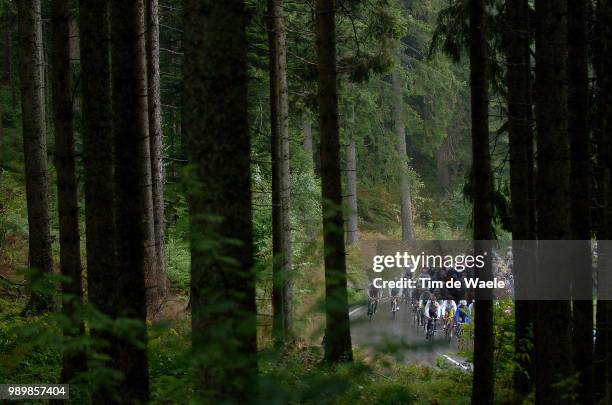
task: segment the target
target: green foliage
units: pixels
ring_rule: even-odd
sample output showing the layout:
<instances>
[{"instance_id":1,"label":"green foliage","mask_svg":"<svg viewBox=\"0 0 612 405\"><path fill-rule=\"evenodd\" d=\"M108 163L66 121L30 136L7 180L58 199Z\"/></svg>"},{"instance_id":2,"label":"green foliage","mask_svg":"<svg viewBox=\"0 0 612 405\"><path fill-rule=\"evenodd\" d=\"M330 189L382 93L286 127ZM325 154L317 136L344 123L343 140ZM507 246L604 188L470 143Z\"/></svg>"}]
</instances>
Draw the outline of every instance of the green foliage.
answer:
<instances>
[{"instance_id":1,"label":"green foliage","mask_svg":"<svg viewBox=\"0 0 612 405\"><path fill-rule=\"evenodd\" d=\"M166 268L167 276L173 288L185 291L189 289L190 283L190 265L191 261L189 245L185 238L185 235L178 235L176 230L173 228L166 238Z\"/></svg>"}]
</instances>

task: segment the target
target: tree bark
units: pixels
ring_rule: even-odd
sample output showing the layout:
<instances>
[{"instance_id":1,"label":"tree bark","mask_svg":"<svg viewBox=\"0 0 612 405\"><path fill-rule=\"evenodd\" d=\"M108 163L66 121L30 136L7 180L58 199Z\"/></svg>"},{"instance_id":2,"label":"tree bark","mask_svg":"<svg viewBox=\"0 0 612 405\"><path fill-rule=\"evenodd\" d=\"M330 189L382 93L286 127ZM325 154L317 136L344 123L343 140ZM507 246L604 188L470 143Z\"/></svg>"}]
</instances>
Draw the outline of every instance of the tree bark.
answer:
<instances>
[{"instance_id":1,"label":"tree bark","mask_svg":"<svg viewBox=\"0 0 612 405\"><path fill-rule=\"evenodd\" d=\"M18 0L19 63L23 141L25 165L28 226L29 266L32 270L30 282L31 294L24 312L37 314L52 309L53 304L50 284L44 277L51 273L53 265L49 224L47 151L44 110L44 96L42 84L41 53L42 42L41 31L41 0Z\"/></svg>"},{"instance_id":2,"label":"tree bark","mask_svg":"<svg viewBox=\"0 0 612 405\"><path fill-rule=\"evenodd\" d=\"M345 259L344 226L342 211L342 189L340 163L340 155L336 61L335 4L335 0L317 0L315 4L316 24L315 30L318 77L318 95L322 196L323 210L322 208L324 241L325 283L326 300L325 361L333 363L352 360L352 353L348 307L346 263Z\"/></svg>"},{"instance_id":3,"label":"tree bark","mask_svg":"<svg viewBox=\"0 0 612 405\"><path fill-rule=\"evenodd\" d=\"M402 236L402 241L410 241L415 239L414 227L412 215L412 205L410 185L410 179L408 173L405 126L402 117L402 87L399 75L396 70L392 75L392 82L394 97L394 123L397 139L398 160L400 164L399 170L400 174L400 204L401 214Z\"/></svg>"},{"instance_id":4,"label":"tree bark","mask_svg":"<svg viewBox=\"0 0 612 405\"><path fill-rule=\"evenodd\" d=\"M353 246L357 243L359 238L358 225L357 175L357 167L356 144L352 137L349 136L347 140L346 165L346 173L347 183L346 198L347 214L348 218L347 225L347 234L346 241L348 246Z\"/></svg>"},{"instance_id":5,"label":"tree bark","mask_svg":"<svg viewBox=\"0 0 612 405\"><path fill-rule=\"evenodd\" d=\"M290 207L290 192L289 121L287 75L287 68L283 4L283 0L268 0L268 12L269 18L268 33L269 45L271 128L273 214L272 212L273 229L273 306L274 314L273 323L273 338L278 346L292 338L292 259Z\"/></svg>"},{"instance_id":6,"label":"tree bark","mask_svg":"<svg viewBox=\"0 0 612 405\"><path fill-rule=\"evenodd\" d=\"M167 294L167 281L165 269L165 225L164 204L162 147L163 143L163 135L161 119L160 80L160 63L159 54L160 50L159 35L159 9L158 0L147 0L147 64L148 86L149 130L152 187L151 187L153 211L153 217L156 263L156 282L158 306Z\"/></svg>"},{"instance_id":7,"label":"tree bark","mask_svg":"<svg viewBox=\"0 0 612 405\"><path fill-rule=\"evenodd\" d=\"M473 220L475 247L475 254L485 255L485 265L476 275L482 280L492 280L490 242L493 238L492 231L492 203L491 199L493 187L489 146L488 93L489 72L488 65L487 32L484 0L472 0L469 4L469 45L471 108L472 140L472 180ZM490 290L477 289L476 293L475 314L474 369L471 404L492 404L494 399L494 344L493 321L493 304Z\"/></svg>"},{"instance_id":8,"label":"tree bark","mask_svg":"<svg viewBox=\"0 0 612 405\"><path fill-rule=\"evenodd\" d=\"M312 126L310 116L307 112L302 112L302 124L304 136L303 143L303 149L306 156L310 164L314 167L313 146Z\"/></svg>"},{"instance_id":9,"label":"tree bark","mask_svg":"<svg viewBox=\"0 0 612 405\"><path fill-rule=\"evenodd\" d=\"M606 89L606 48L603 35L606 28L605 13L606 0L600 0L595 3L595 19L592 44L593 54L592 64L595 75L595 84L594 88L596 109L592 126L595 150L595 163L594 167L595 185L594 199L597 207L595 213L597 220L592 224L598 241L609 240L608 219L608 190L610 176L609 153L609 143L606 128L608 105ZM608 374L607 367L608 345L607 346L609 302L604 299L601 287L607 275L598 260L597 277L597 292L598 296L596 318L596 339L593 357L594 377L594 400L600 402L606 395ZM599 257L601 247L597 248Z\"/></svg>"},{"instance_id":10,"label":"tree bark","mask_svg":"<svg viewBox=\"0 0 612 405\"><path fill-rule=\"evenodd\" d=\"M566 14L567 10L565 1L549 0L536 0L536 81L537 167L537 235L540 240L563 240L569 238L569 156L567 130L566 50L567 36ZM571 350L569 329L570 321L570 306L567 300L537 301L537 322L535 326L536 376L536 402L546 404L563 402L565 392L556 384L567 378L571 371ZM554 269L564 267L563 257L565 252L551 252L547 249L538 255L538 276L545 280L550 280L557 276ZM559 296L569 297L569 279L566 285L559 285Z\"/></svg>"},{"instance_id":11,"label":"tree bark","mask_svg":"<svg viewBox=\"0 0 612 405\"><path fill-rule=\"evenodd\" d=\"M244 0L211 1L185 0L184 5L184 46L185 54L184 77L189 86L185 86L185 134L187 138L192 177L189 189L191 256L192 345L194 353L195 394L201 401L231 403L252 401L256 392L257 356L256 335L255 275L253 265L250 141L248 121L246 12Z\"/></svg>"},{"instance_id":12,"label":"tree bark","mask_svg":"<svg viewBox=\"0 0 612 405\"><path fill-rule=\"evenodd\" d=\"M150 265L149 258L155 258L155 254L149 254L147 248L153 246L150 204L150 163L149 159L147 89L144 13L143 0L128 2L121 0L113 0L111 4L112 106L115 147L115 217L117 260L117 288L118 316L131 319L138 325L132 333L134 338L145 346L135 344L133 339L128 339L124 336L117 336L117 344L114 353L114 363L124 375L121 391L123 401L133 403L146 403L149 397L148 368L146 346L147 335L146 331L147 303L149 295L145 289L146 282L150 282Z\"/></svg>"},{"instance_id":13,"label":"tree bark","mask_svg":"<svg viewBox=\"0 0 612 405\"><path fill-rule=\"evenodd\" d=\"M84 324L79 318L76 312L83 302L82 273L80 246L79 212L75 161L73 115L70 43L70 23L69 0L54 0L52 4L52 42L54 51L52 55L52 78L55 148L55 157L57 177L60 247L60 262L61 274L68 279L61 283L62 295L62 312L71 323L63 328L64 337L73 338L84 334ZM65 350L63 354L62 369L60 381L65 384L74 379L77 373L84 371L86 366L85 352Z\"/></svg>"},{"instance_id":14,"label":"tree bark","mask_svg":"<svg viewBox=\"0 0 612 405\"><path fill-rule=\"evenodd\" d=\"M534 179L533 166L533 128L530 49L531 36L530 11L528 0L510 0L506 8L507 29L505 41L507 68L508 108L508 124L510 159L512 226L512 236L515 241L514 260L515 287L518 291L533 284L532 275L520 270L530 268L529 264L534 258L528 255L533 250L529 248L530 241L535 240L535 213L532 192ZM522 396L526 396L531 391L534 372L532 341L533 319L535 303L531 301L515 300L515 341L516 365L513 378L515 391Z\"/></svg>"},{"instance_id":15,"label":"tree bark","mask_svg":"<svg viewBox=\"0 0 612 405\"><path fill-rule=\"evenodd\" d=\"M144 164L141 181L139 185L143 195L140 200L143 204L142 211L142 220L144 260L144 269L147 319L155 319L161 308L162 290L164 282L162 280L163 271L158 270L159 258L157 251L153 194L153 164L159 169L159 160L152 164L152 149L159 149L151 144L149 116L150 111L148 104L149 98L154 97L148 93L150 83L147 66L147 52L146 41L143 37L143 43L145 44L144 65L143 71L145 75L145 87L141 95L146 98L143 103L146 115L144 123L147 125L146 130L140 144L142 157ZM144 26L139 34L146 35L150 41L154 35ZM154 135L161 143L161 131ZM147 19L143 8L143 22ZM142 3L145 8L144 0L137 0ZM161 105L157 105L154 109L159 109ZM160 126L154 129L162 131ZM160 186L159 182L156 186Z\"/></svg>"},{"instance_id":16,"label":"tree bark","mask_svg":"<svg viewBox=\"0 0 612 405\"><path fill-rule=\"evenodd\" d=\"M573 34L568 36L568 77L572 79L568 81L568 132L570 143L571 170L570 175L570 222L572 238L577 240L572 252L575 263L580 264L572 270L572 293L574 298L572 309L572 331L573 363L578 374L578 401L583 404L593 403L593 304L592 298L593 280L591 256L591 187L592 173L588 115L589 111L589 95L587 23L587 0L573 0L568 2L568 32Z\"/></svg>"},{"instance_id":17,"label":"tree bark","mask_svg":"<svg viewBox=\"0 0 612 405\"><path fill-rule=\"evenodd\" d=\"M612 132L612 120L610 116L612 109L612 77L610 73L612 69L612 2L608 0L600 0L598 14L601 33L600 42L602 53L600 61L598 82L600 82L599 113L601 120L601 132L599 136L601 152L598 151L599 164L603 166L603 213L601 222L605 224L598 237L601 241L598 256L603 256L609 259L612 254L610 240L612 236L612 170L609 157L612 156L612 144L610 140ZM597 343L596 348L598 373L605 381L598 380L597 391L604 395L604 402L612 397L612 304L609 300L612 283L612 275L609 260L606 267L598 261L598 268L597 281L598 285L597 320Z\"/></svg>"},{"instance_id":18,"label":"tree bark","mask_svg":"<svg viewBox=\"0 0 612 405\"><path fill-rule=\"evenodd\" d=\"M117 298L115 294L117 275L115 264L114 189L113 182L108 180L113 178L113 139L111 123L110 55L109 16L108 0L80 0L79 6L80 26L80 36L83 156L86 239L88 302L104 314L112 318L117 316ZM105 387L92 393L92 403L97 404L105 404L112 393ZM92 325L92 334L110 343L111 337L109 332L96 330L96 325ZM107 356L111 355L110 348L103 351Z\"/></svg>"}]
</instances>

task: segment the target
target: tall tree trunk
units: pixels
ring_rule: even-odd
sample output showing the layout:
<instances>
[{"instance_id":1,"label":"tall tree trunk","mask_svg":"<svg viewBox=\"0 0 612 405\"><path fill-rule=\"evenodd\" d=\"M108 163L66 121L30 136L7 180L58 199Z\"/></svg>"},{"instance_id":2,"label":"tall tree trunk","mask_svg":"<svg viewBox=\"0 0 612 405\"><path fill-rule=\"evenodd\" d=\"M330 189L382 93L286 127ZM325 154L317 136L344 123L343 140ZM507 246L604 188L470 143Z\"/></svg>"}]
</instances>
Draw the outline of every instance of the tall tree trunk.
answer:
<instances>
[{"instance_id":1,"label":"tall tree trunk","mask_svg":"<svg viewBox=\"0 0 612 405\"><path fill-rule=\"evenodd\" d=\"M567 34L566 16L567 10L565 1L549 0L536 0L536 83L537 163L537 235L539 240L563 240L569 238L569 156L567 130L566 52ZM569 329L570 323L570 306L567 300L537 301L537 322L535 326L536 378L536 402L546 404L563 402L564 396L569 394L556 384L567 378L571 370L571 350ZM555 274L555 268L564 268L563 252L550 252L550 249L540 249L538 256L538 267L539 277L544 280L550 280L559 276ZM569 279L566 285L558 285L557 293L569 298Z\"/></svg>"},{"instance_id":2,"label":"tall tree trunk","mask_svg":"<svg viewBox=\"0 0 612 405\"><path fill-rule=\"evenodd\" d=\"M354 139L349 136L347 140L346 165L347 188L346 193L347 218L347 235L346 239L347 245L352 246L356 244L359 238L358 227L357 175L357 166L356 145Z\"/></svg>"},{"instance_id":3,"label":"tall tree trunk","mask_svg":"<svg viewBox=\"0 0 612 405\"><path fill-rule=\"evenodd\" d=\"M405 126L402 117L402 87L400 78L398 72L394 71L392 74L392 82L394 97L394 123L397 139L398 160L400 163L399 172L400 170L400 204L401 214L402 236L402 241L409 241L415 239L414 227L412 215L412 205L410 185L410 179L408 173Z\"/></svg>"},{"instance_id":4,"label":"tall tree trunk","mask_svg":"<svg viewBox=\"0 0 612 405\"><path fill-rule=\"evenodd\" d=\"M60 262L61 272L67 279L62 282L62 312L70 322L64 328L63 333L65 337L76 337L84 334L84 325L75 312L83 302L82 273L80 246L79 214L75 160L73 118L70 42L70 23L69 0L54 0L52 4L52 42L54 51L52 57L52 80L54 124L58 198L60 246ZM60 382L67 383L74 379L77 373L85 370L86 364L85 352L65 350L63 354L62 369Z\"/></svg>"},{"instance_id":5,"label":"tall tree trunk","mask_svg":"<svg viewBox=\"0 0 612 405\"><path fill-rule=\"evenodd\" d=\"M290 207L290 185L289 134L288 92L287 83L287 70L283 0L268 0L268 12L269 18L268 35L269 43L270 85L272 172L273 214L272 212L273 230L273 337L277 345L281 345L292 336L292 257Z\"/></svg>"},{"instance_id":6,"label":"tall tree trunk","mask_svg":"<svg viewBox=\"0 0 612 405\"><path fill-rule=\"evenodd\" d=\"M188 142L189 159L193 169L189 192L190 212L191 264L192 344L195 355L195 389L197 397L208 402L250 402L255 394L257 369L255 283L253 264L250 141L248 122L246 10L244 0L211 1L185 0L184 5L184 17L185 83L185 132Z\"/></svg>"},{"instance_id":7,"label":"tall tree trunk","mask_svg":"<svg viewBox=\"0 0 612 405\"><path fill-rule=\"evenodd\" d=\"M592 125L595 150L595 163L594 167L596 191L594 193L597 208L595 212L597 219L593 224L594 229L598 243L598 256L601 256L601 241L609 240L608 217L608 206L610 170L609 158L610 154L609 141L606 130L608 107L607 78L609 74L606 66L606 46L603 35L611 20L606 21L605 6L610 3L606 0L599 0L595 2L592 48L593 61L592 62L596 80L594 86L596 109ZM605 300L602 287L609 276L598 259L597 280L596 337L593 359L594 377L594 398L599 404L606 395L608 375L607 365L608 351L608 323L609 301Z\"/></svg>"},{"instance_id":8,"label":"tall tree trunk","mask_svg":"<svg viewBox=\"0 0 612 405\"><path fill-rule=\"evenodd\" d=\"M325 309L326 313L325 358L327 362L353 361L348 308L346 263L345 258L344 227L342 211L342 188L340 164L340 153L336 61L335 0L317 0L315 4L316 24L315 30L318 78L318 93L319 121L323 218L325 277L325 288L326 296Z\"/></svg>"},{"instance_id":9,"label":"tall tree trunk","mask_svg":"<svg viewBox=\"0 0 612 405\"><path fill-rule=\"evenodd\" d=\"M528 0L509 0L506 11L507 27L505 42L507 66L508 110L508 124L510 159L511 198L512 218L512 236L515 241L514 260L515 287L519 296L523 286L532 286L533 280L530 274L521 270L525 268L533 268L529 264L533 264L533 258L528 255L531 250L527 245L531 240L535 240L535 226L534 213L531 191L533 187L533 129L531 80L530 45L531 24L529 20L530 10ZM517 299L515 303L515 341L516 365L513 378L515 391L522 396L526 396L531 390L534 370L532 343L533 318L535 305L533 301Z\"/></svg>"},{"instance_id":10,"label":"tall tree trunk","mask_svg":"<svg viewBox=\"0 0 612 405\"><path fill-rule=\"evenodd\" d=\"M599 70L601 82L600 89L600 116L602 117L601 146L600 164L603 164L604 172L603 180L605 184L602 191L605 193L603 214L604 230L601 237L607 241L602 241L599 256L607 257L607 266L598 262L598 274L597 341L598 360L605 359L605 364L598 363L605 369L597 368L597 374L601 373L606 380L603 387L598 383L598 387L604 388L603 393L608 403L612 397L612 303L609 299L612 294L612 272L610 266L611 248L612 230L612 170L610 160L612 153L612 144L611 140L612 128L612 119L609 115L612 111L612 53L612 2L608 0L600 0L599 5L599 16L601 34L602 62Z\"/></svg>"},{"instance_id":11,"label":"tall tree trunk","mask_svg":"<svg viewBox=\"0 0 612 405\"><path fill-rule=\"evenodd\" d=\"M158 304L163 300L167 293L167 280L165 270L165 217L164 212L163 169L162 152L163 136L161 118L160 80L160 65L159 54L160 50L159 35L159 11L158 0L147 0L147 65L148 87L149 128L152 192L153 219L156 261L156 283Z\"/></svg>"},{"instance_id":12,"label":"tall tree trunk","mask_svg":"<svg viewBox=\"0 0 612 405\"><path fill-rule=\"evenodd\" d=\"M469 4L469 41L472 140L472 189L475 254L485 255L485 265L477 275L481 280L492 280L490 242L493 238L492 231L492 187L491 160L489 147L488 92L489 71L488 66L487 32L484 0L472 0ZM490 290L477 289L476 294L475 315L474 360L474 372L471 404L492 404L494 397L494 345L493 322L493 304Z\"/></svg>"},{"instance_id":13,"label":"tall tree trunk","mask_svg":"<svg viewBox=\"0 0 612 405\"><path fill-rule=\"evenodd\" d=\"M157 251L155 225L155 215L153 197L153 175L152 166L160 167L160 161L152 162L152 150L157 148L151 145L149 117L150 111L148 105L149 98L155 96L146 96L143 104L146 115L144 123L148 126L140 143L142 158L144 165L142 172L143 179L139 185L143 195L140 199L143 205L142 210L142 220L144 260L144 271L147 319L155 319L161 307L162 287L159 283L165 284L162 280L163 273L158 270L159 258ZM144 64L145 84L143 95L148 95L150 77L147 71L147 52L146 41L143 37L143 44L145 44ZM151 40L154 35L144 25L139 35L147 35L147 39ZM155 136L161 143L161 126L155 126L159 130ZM143 8L143 22L147 19ZM145 8L144 0L137 0L142 3ZM159 103L154 109L160 109Z\"/></svg>"},{"instance_id":14,"label":"tall tree trunk","mask_svg":"<svg viewBox=\"0 0 612 405\"><path fill-rule=\"evenodd\" d=\"M594 396L597 401L604 402L610 398L610 380L612 376L610 368L612 364L610 351L612 335L610 331L610 318L612 306L608 300L612 275L609 268L605 268L599 258L611 255L609 242L603 242L610 240L610 225L612 221L612 202L610 155L610 134L612 130L610 116L612 97L610 93L612 86L612 79L610 75L612 48L612 30L609 26L612 22L612 3L608 0L600 0L596 2L595 37L593 43L593 65L596 76L596 99L597 107L596 122L594 129L596 150L597 188L596 199L598 208L597 212L598 218L596 232L598 243L597 293L596 336L594 359L595 378L594 385Z\"/></svg>"},{"instance_id":15,"label":"tall tree trunk","mask_svg":"<svg viewBox=\"0 0 612 405\"><path fill-rule=\"evenodd\" d=\"M568 2L568 31L573 34L568 36L568 77L572 79L568 81L568 132L570 143L571 170L570 175L570 222L572 238L577 240L573 249L574 260L578 265L572 272L572 293L574 298L572 318L573 360L578 376L578 401L583 404L593 404L593 346L592 342L593 320L593 303L592 299L593 281L591 254L591 165L590 161L591 157L588 116L589 112L589 85L587 51L588 47L587 34L587 0L573 0Z\"/></svg>"},{"instance_id":16,"label":"tall tree trunk","mask_svg":"<svg viewBox=\"0 0 612 405\"><path fill-rule=\"evenodd\" d=\"M24 311L26 313L40 313L53 307L50 283L46 281L44 276L51 273L53 265L49 224L47 152L44 111L44 94L42 85L41 52L42 43L41 30L41 0L18 0L19 63L23 141L25 164L28 223L29 266L32 270L30 284L32 288L30 298Z\"/></svg>"},{"instance_id":17,"label":"tall tree trunk","mask_svg":"<svg viewBox=\"0 0 612 405\"><path fill-rule=\"evenodd\" d=\"M156 256L147 254L146 248L153 245L152 232L152 223L147 220L152 217L147 209L146 199L150 197L150 162L149 158L147 88L144 13L143 0L128 2L121 0L113 0L111 4L112 105L115 148L115 216L117 263L117 290L118 315L138 322L132 336L142 344L137 344L124 336L117 336L114 363L124 375L121 393L123 400L130 403L146 403L149 397L148 365L146 347L147 293L145 289L145 273L150 269L148 259Z\"/></svg>"},{"instance_id":18,"label":"tall tree trunk","mask_svg":"<svg viewBox=\"0 0 612 405\"><path fill-rule=\"evenodd\" d=\"M86 238L88 302L104 314L112 318L117 317L117 298L115 294L117 275L115 264L114 190L113 182L108 180L113 178L113 140L111 124L110 54L109 17L108 0L79 0L82 106L82 126ZM92 392L92 403L97 404L105 404L111 393L107 386ZM92 324L92 334L110 343L111 337L109 332L96 330L96 325ZM103 352L110 357L110 347Z\"/></svg>"}]
</instances>

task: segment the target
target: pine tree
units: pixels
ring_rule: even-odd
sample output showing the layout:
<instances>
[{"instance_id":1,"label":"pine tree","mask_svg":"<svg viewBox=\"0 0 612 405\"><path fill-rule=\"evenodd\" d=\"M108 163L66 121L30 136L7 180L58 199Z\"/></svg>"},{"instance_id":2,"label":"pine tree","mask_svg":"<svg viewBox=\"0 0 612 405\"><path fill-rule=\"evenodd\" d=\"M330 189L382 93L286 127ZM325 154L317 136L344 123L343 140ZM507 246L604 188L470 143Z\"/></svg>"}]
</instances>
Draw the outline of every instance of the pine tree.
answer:
<instances>
[{"instance_id":1,"label":"pine tree","mask_svg":"<svg viewBox=\"0 0 612 405\"><path fill-rule=\"evenodd\" d=\"M257 361L256 331L255 276L253 264L250 140L248 123L247 64L247 44L244 0L211 1L187 0L184 4L184 46L185 54L184 79L189 85L185 87L185 131L187 135L191 178L188 191L190 220L191 266L192 340L194 356L195 393L200 400L208 402L251 402L256 389Z\"/></svg>"},{"instance_id":2,"label":"pine tree","mask_svg":"<svg viewBox=\"0 0 612 405\"><path fill-rule=\"evenodd\" d=\"M24 154L28 219L28 228L29 266L32 271L30 283L31 295L24 312L37 314L53 308L50 283L44 277L52 272L53 264L49 223L47 148L46 142L44 105L44 91L42 79L42 53L41 4L40 0L19 0L17 3L18 11L19 57L19 66Z\"/></svg>"},{"instance_id":3,"label":"pine tree","mask_svg":"<svg viewBox=\"0 0 612 405\"><path fill-rule=\"evenodd\" d=\"M489 77L488 60L487 30L485 12L485 4L483 0L472 0L469 4L469 45L472 135L472 179L473 223L475 247L475 254L485 255L485 265L476 275L482 280L491 280L492 276L490 242L493 238L492 231L492 188L491 159L489 147L488 92ZM479 289L476 291L474 352L474 373L471 404L493 404L494 396L494 357L493 306L491 291Z\"/></svg>"},{"instance_id":4,"label":"pine tree","mask_svg":"<svg viewBox=\"0 0 612 405\"><path fill-rule=\"evenodd\" d=\"M336 60L335 5L335 0L317 0L315 4L316 26L315 31L317 60L320 150L323 211L323 226L325 259L325 306L326 318L325 341L325 361L330 362L352 361L352 353L348 307L347 289L346 258L344 238L344 224L342 212L342 189L340 163L340 154Z\"/></svg>"},{"instance_id":5,"label":"pine tree","mask_svg":"<svg viewBox=\"0 0 612 405\"><path fill-rule=\"evenodd\" d=\"M131 403L146 403L149 397L148 363L146 348L147 295L145 287L145 274L152 264L146 259L153 257L146 250L153 243L150 231L153 225L149 220L146 199L150 197L150 162L149 158L147 88L144 13L144 0L129 2L113 0L111 4L111 33L112 117L115 145L115 219L117 262L116 283L118 316L136 321L132 339L122 336L117 337L114 352L114 364L124 375L121 390L122 400Z\"/></svg>"}]
</instances>

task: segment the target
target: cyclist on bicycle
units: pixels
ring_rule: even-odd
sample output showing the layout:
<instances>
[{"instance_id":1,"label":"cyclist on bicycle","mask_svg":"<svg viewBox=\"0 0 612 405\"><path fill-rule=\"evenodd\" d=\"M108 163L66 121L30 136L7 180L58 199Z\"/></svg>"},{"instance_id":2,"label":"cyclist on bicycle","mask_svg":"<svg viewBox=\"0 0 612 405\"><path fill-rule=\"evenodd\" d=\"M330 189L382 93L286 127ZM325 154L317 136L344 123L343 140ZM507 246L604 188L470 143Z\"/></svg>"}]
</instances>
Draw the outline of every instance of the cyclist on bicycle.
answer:
<instances>
[{"instance_id":1,"label":"cyclist on bicycle","mask_svg":"<svg viewBox=\"0 0 612 405\"><path fill-rule=\"evenodd\" d=\"M397 288L390 288L391 306L391 312L395 312L399 310L399 298L401 293L401 289L396 287Z\"/></svg>"},{"instance_id":2,"label":"cyclist on bicycle","mask_svg":"<svg viewBox=\"0 0 612 405\"><path fill-rule=\"evenodd\" d=\"M452 325L457 307L457 305L454 300L451 298L444 301L442 305L441 311L442 315L444 328L445 330Z\"/></svg>"},{"instance_id":3,"label":"cyclist on bicycle","mask_svg":"<svg viewBox=\"0 0 612 405\"><path fill-rule=\"evenodd\" d=\"M373 284L374 283L370 283L367 290L368 298L369 299L368 306L368 316L373 315L376 311L378 303L380 299L381 293L380 289L376 288Z\"/></svg>"},{"instance_id":4,"label":"cyclist on bicycle","mask_svg":"<svg viewBox=\"0 0 612 405\"><path fill-rule=\"evenodd\" d=\"M470 322L470 310L465 300L461 300L457 309L455 312L455 323L458 324L469 324Z\"/></svg>"},{"instance_id":5,"label":"cyclist on bicycle","mask_svg":"<svg viewBox=\"0 0 612 405\"><path fill-rule=\"evenodd\" d=\"M435 322L441 315L441 308L440 304L436 300L435 295L432 295L426 304L424 314L427 321L427 329L429 330L432 324L435 329Z\"/></svg>"},{"instance_id":6,"label":"cyclist on bicycle","mask_svg":"<svg viewBox=\"0 0 612 405\"><path fill-rule=\"evenodd\" d=\"M453 299L449 297L449 299L443 301L443 302L441 306L441 312L443 316L447 313L446 312L450 310L454 313L457 309L457 305Z\"/></svg>"}]
</instances>

